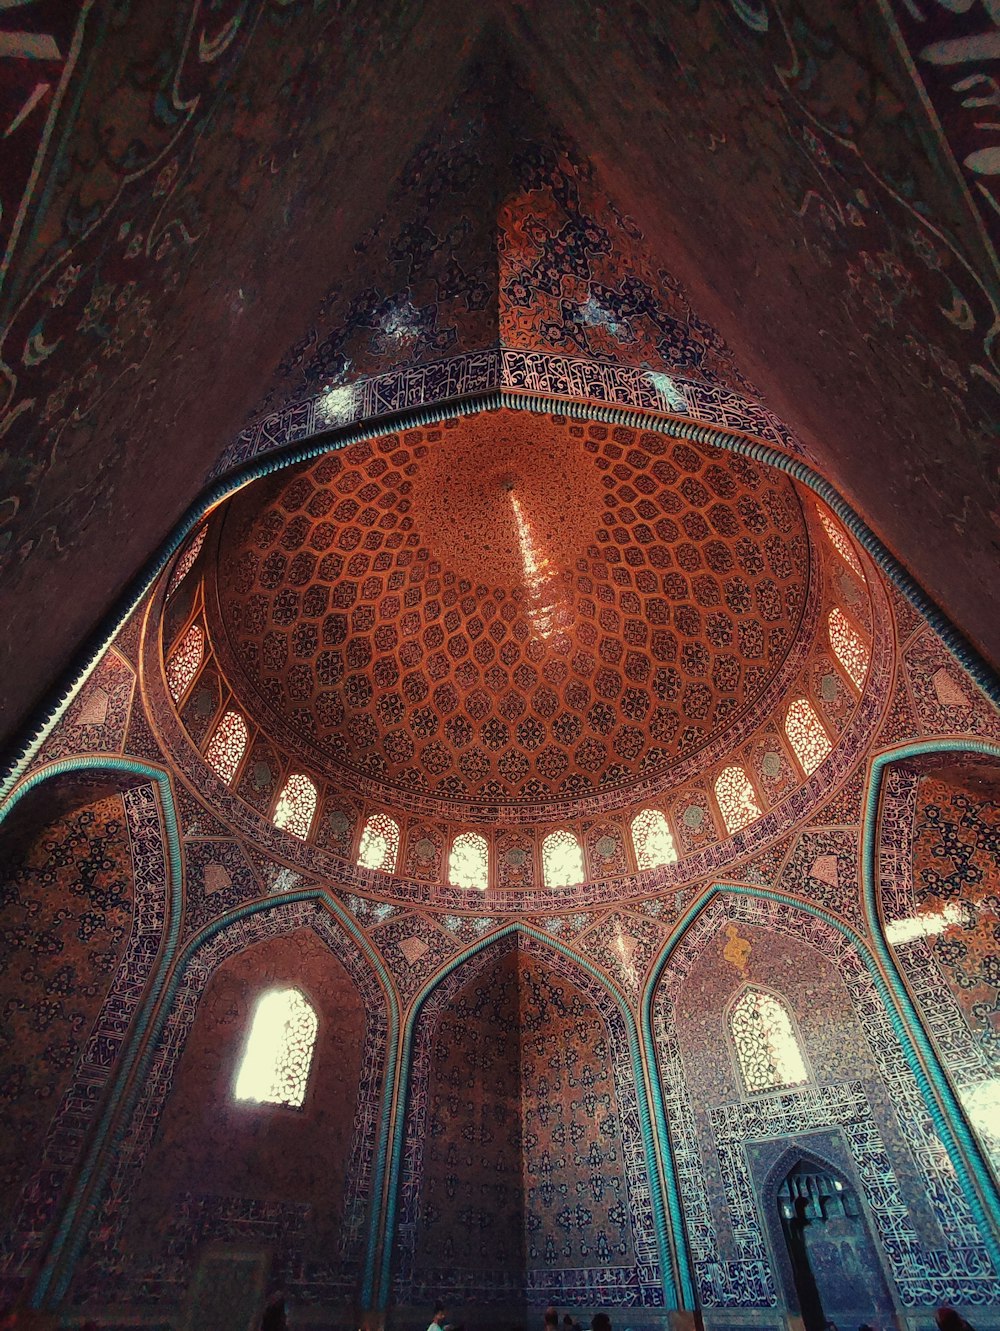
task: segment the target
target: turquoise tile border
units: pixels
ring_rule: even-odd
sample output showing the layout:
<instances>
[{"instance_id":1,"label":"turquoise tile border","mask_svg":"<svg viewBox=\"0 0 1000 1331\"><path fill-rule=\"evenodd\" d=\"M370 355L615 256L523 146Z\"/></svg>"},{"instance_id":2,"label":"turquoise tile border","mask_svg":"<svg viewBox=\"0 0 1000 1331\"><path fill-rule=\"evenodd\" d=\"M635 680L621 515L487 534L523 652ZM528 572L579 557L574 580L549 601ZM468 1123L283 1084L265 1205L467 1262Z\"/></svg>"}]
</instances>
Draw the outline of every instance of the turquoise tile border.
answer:
<instances>
[{"instance_id":1,"label":"turquoise tile border","mask_svg":"<svg viewBox=\"0 0 1000 1331\"><path fill-rule=\"evenodd\" d=\"M1000 707L1000 682L995 671L944 615L833 486L804 463L746 434L641 409L604 405L506 389L493 389L370 419L365 422L316 434L307 441L276 450L239 468L208 487L191 506L101 622L0 773L0 799L12 789L77 694L89 674L191 531L214 507L250 483L293 465L390 432L423 426L499 408L532 412L556 412L569 417L652 431L676 439L723 448L778 469L819 496L842 521L886 576L929 622L950 651L994 703Z\"/></svg>"},{"instance_id":2,"label":"turquoise tile border","mask_svg":"<svg viewBox=\"0 0 1000 1331\"><path fill-rule=\"evenodd\" d=\"M633 1013L624 996L613 982L579 953L522 921L511 923L478 941L452 959L426 983L413 1000L404 1026L399 1082L395 1097L395 1116L383 1230L385 1237L375 1307L382 1311L388 1305L404 1136L415 1027L425 1002L442 981L469 960L503 939L518 934L533 938L543 946L562 955L588 973L614 1000L626 1024L650 1189L654 1225L659 1253L666 1309L677 1308L677 1291L672 1273L675 1263L665 1217L660 1177L643 1074L643 1054Z\"/></svg>"},{"instance_id":3,"label":"turquoise tile border","mask_svg":"<svg viewBox=\"0 0 1000 1331\"><path fill-rule=\"evenodd\" d=\"M41 1306L49 1297L59 1299L67 1283L57 1275L67 1265L71 1272L90 1213L85 1200L99 1190L108 1170L106 1146L137 1061L139 1050L146 1038L177 948L182 913L183 881L179 829L170 778L165 769L128 758L96 755L63 759L30 774L0 806L0 824L5 820L25 795L52 778L76 771L105 771L143 778L155 785L158 791L165 845L165 929L157 959L123 1045L117 1067L103 1094L100 1115L90 1134L80 1168L35 1281L31 1298L32 1306Z\"/></svg>"}]
</instances>

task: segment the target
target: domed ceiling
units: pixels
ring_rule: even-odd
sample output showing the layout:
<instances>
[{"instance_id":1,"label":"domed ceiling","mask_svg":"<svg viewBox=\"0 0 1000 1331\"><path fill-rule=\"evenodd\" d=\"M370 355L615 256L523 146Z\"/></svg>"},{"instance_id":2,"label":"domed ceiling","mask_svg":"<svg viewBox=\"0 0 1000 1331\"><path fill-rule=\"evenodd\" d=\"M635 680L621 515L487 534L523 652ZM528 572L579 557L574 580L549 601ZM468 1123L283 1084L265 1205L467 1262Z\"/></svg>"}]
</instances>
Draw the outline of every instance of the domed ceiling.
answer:
<instances>
[{"instance_id":1,"label":"domed ceiling","mask_svg":"<svg viewBox=\"0 0 1000 1331\"><path fill-rule=\"evenodd\" d=\"M703 749L779 684L797 636L808 589L808 540L802 510L790 481L737 455L644 433L518 412L500 411L349 447L245 491L226 508L219 530L212 635L237 699L267 730L320 771L386 801L400 789L444 800L527 805L617 790L662 774Z\"/></svg>"}]
</instances>

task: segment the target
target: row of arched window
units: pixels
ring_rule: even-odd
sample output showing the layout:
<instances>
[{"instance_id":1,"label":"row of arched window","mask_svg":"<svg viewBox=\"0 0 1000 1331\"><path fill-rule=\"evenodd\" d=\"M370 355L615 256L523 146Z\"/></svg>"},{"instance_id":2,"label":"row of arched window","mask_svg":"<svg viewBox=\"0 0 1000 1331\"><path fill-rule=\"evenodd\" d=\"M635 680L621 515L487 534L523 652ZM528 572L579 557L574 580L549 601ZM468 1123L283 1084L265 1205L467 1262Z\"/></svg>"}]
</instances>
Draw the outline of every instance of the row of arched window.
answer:
<instances>
[{"instance_id":1,"label":"row of arched window","mask_svg":"<svg viewBox=\"0 0 1000 1331\"><path fill-rule=\"evenodd\" d=\"M831 750L831 739L811 704L802 697L790 703L785 716L785 733L806 775L811 774ZM742 766L733 765L724 769L715 780L714 793L728 834L734 834L763 814L753 783ZM271 818L275 825L304 840L309 838L319 795L315 783L304 773L291 773L278 795ZM663 812L649 807L637 812L630 827L637 867L642 871L677 861L675 840ZM249 739L247 723L238 709L227 708L204 749L205 760L227 785L233 783ZM542 844L543 881L547 887L575 886L584 880L583 852L578 837L564 828L548 833ZM386 813L373 813L365 824L359 844L357 864L392 874L397 868L401 837L400 825ZM489 847L485 836L465 831L454 838L449 855L448 882L455 887L486 889L489 871Z\"/></svg>"},{"instance_id":2,"label":"row of arched window","mask_svg":"<svg viewBox=\"0 0 1000 1331\"><path fill-rule=\"evenodd\" d=\"M318 1015L303 994L293 987L265 992L257 1003L233 1091L237 1100L299 1108L304 1102L318 1030ZM776 994L749 985L741 991L728 1010L728 1032L745 1091L752 1095L802 1085L810 1079L789 1010Z\"/></svg>"},{"instance_id":3,"label":"row of arched window","mask_svg":"<svg viewBox=\"0 0 1000 1331\"><path fill-rule=\"evenodd\" d=\"M784 733L804 775L811 775L832 750L832 740L811 702L803 696L790 701L784 716ZM733 835L763 815L762 801L748 772L740 764L726 767L714 780L714 795L727 833ZM203 753L208 764L226 785L233 785L249 744L248 722L237 708L227 707L209 737ZM637 868L644 871L677 861L676 843L664 813L647 807L634 816L630 830ZM310 836L318 801L317 785L304 773L291 773L279 793L271 817L275 825L304 840ZM558 829L545 836L541 849L542 878L546 887L570 887L585 881L583 847L570 830ZM196 618L180 638L166 661L166 680L174 703L181 706L204 661L207 647L205 631ZM485 837L472 831L458 834L452 842L448 858L447 882L456 887L485 890L489 879L489 846ZM856 689L861 691L871 658L866 638L839 606L829 612L827 626L831 648ZM397 871L401 839L400 825L386 813L374 813L367 820L360 839L357 864L391 874Z\"/></svg>"}]
</instances>

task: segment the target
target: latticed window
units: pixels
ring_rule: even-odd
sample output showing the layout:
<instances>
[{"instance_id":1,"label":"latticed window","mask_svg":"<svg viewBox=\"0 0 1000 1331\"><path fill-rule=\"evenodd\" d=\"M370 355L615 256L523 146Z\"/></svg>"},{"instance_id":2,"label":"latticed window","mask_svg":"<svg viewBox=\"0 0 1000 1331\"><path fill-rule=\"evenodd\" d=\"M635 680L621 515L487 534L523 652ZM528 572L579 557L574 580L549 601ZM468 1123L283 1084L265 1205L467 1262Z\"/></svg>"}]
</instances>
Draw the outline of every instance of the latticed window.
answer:
<instances>
[{"instance_id":1,"label":"latticed window","mask_svg":"<svg viewBox=\"0 0 1000 1331\"><path fill-rule=\"evenodd\" d=\"M172 595L194 565L203 546L208 526L203 525L192 538L177 563L172 574L168 585L167 594L168 599Z\"/></svg>"},{"instance_id":2,"label":"latticed window","mask_svg":"<svg viewBox=\"0 0 1000 1331\"><path fill-rule=\"evenodd\" d=\"M582 850L579 842L573 834L563 828L546 835L542 845L543 878L546 887L562 887L579 885L583 881L584 873Z\"/></svg>"},{"instance_id":3,"label":"latticed window","mask_svg":"<svg viewBox=\"0 0 1000 1331\"><path fill-rule=\"evenodd\" d=\"M400 841L400 830L398 824L390 817L382 812L371 815L366 821L359 844L358 862L360 866L393 874L396 867Z\"/></svg>"},{"instance_id":4,"label":"latticed window","mask_svg":"<svg viewBox=\"0 0 1000 1331\"><path fill-rule=\"evenodd\" d=\"M307 838L312 823L317 801L317 788L306 775L293 773L288 778L278 798L272 821L277 827L290 832L303 840Z\"/></svg>"},{"instance_id":5,"label":"latticed window","mask_svg":"<svg viewBox=\"0 0 1000 1331\"><path fill-rule=\"evenodd\" d=\"M639 812L631 822L631 832L638 868L642 870L676 862L677 858L675 843L665 816L660 810L646 809Z\"/></svg>"},{"instance_id":6,"label":"latticed window","mask_svg":"<svg viewBox=\"0 0 1000 1331\"><path fill-rule=\"evenodd\" d=\"M752 785L744 769L738 766L730 766L721 773L715 784L715 794L726 828L730 833L734 833L761 816L761 811Z\"/></svg>"},{"instance_id":7,"label":"latticed window","mask_svg":"<svg viewBox=\"0 0 1000 1331\"><path fill-rule=\"evenodd\" d=\"M175 703L179 703L189 688L197 673L204 655L205 638L202 628L197 624L192 624L169 656L166 669L168 688Z\"/></svg>"},{"instance_id":8,"label":"latticed window","mask_svg":"<svg viewBox=\"0 0 1000 1331\"><path fill-rule=\"evenodd\" d=\"M819 517L829 539L839 555L859 576L864 577L860 563L848 537L841 527L824 508L819 508Z\"/></svg>"},{"instance_id":9,"label":"latticed window","mask_svg":"<svg viewBox=\"0 0 1000 1331\"><path fill-rule=\"evenodd\" d=\"M863 638L853 627L841 610L835 606L830 612L828 619L828 630L831 647L844 669L859 690L863 687L870 660L870 651Z\"/></svg>"},{"instance_id":10,"label":"latticed window","mask_svg":"<svg viewBox=\"0 0 1000 1331\"><path fill-rule=\"evenodd\" d=\"M806 775L812 773L830 752L832 746L829 736L812 706L806 699L801 698L792 702L787 709L785 721L785 733Z\"/></svg>"},{"instance_id":11,"label":"latticed window","mask_svg":"<svg viewBox=\"0 0 1000 1331\"><path fill-rule=\"evenodd\" d=\"M300 1107L304 1100L318 1026L315 1011L298 990L289 988L264 994L257 1005L235 1087L235 1095L238 1100Z\"/></svg>"},{"instance_id":12,"label":"latticed window","mask_svg":"<svg viewBox=\"0 0 1000 1331\"><path fill-rule=\"evenodd\" d=\"M748 988L741 994L730 1013L730 1029L747 1091L756 1092L799 1085L809 1079L788 1011L776 997L764 991Z\"/></svg>"},{"instance_id":13,"label":"latticed window","mask_svg":"<svg viewBox=\"0 0 1000 1331\"><path fill-rule=\"evenodd\" d=\"M225 783L231 783L235 775L246 748L248 740L248 732L246 723L242 715L234 709L229 709L225 713L215 731L205 751L205 757L207 762Z\"/></svg>"},{"instance_id":14,"label":"latticed window","mask_svg":"<svg viewBox=\"0 0 1000 1331\"><path fill-rule=\"evenodd\" d=\"M485 890L488 884L488 843L483 836L473 833L462 833L454 838L449 858L448 879L450 884L457 887Z\"/></svg>"}]
</instances>

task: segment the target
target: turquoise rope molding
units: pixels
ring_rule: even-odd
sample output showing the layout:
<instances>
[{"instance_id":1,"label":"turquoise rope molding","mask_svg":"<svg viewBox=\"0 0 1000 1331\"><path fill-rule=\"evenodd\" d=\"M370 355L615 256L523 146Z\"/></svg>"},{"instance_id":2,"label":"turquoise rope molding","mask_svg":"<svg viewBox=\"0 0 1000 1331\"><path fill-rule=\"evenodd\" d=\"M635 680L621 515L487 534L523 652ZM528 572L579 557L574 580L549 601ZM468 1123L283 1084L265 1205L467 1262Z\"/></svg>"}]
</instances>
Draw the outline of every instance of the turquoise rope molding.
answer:
<instances>
[{"instance_id":1,"label":"turquoise rope molding","mask_svg":"<svg viewBox=\"0 0 1000 1331\"><path fill-rule=\"evenodd\" d=\"M911 1033L949 1127L969 1164L981 1195L990 1207L995 1225L1000 1226L1000 1194L990 1168L933 1043L927 1034L884 932L884 923L878 904L878 831L882 790L887 772L892 766L909 759L957 752L982 756L1000 763L1000 745L972 739L937 739L910 743L879 754L873 760L868 783L862 833L862 878L864 910L874 949L891 987L899 1010ZM995 1269L1000 1277L1000 1262L994 1254Z\"/></svg>"},{"instance_id":2,"label":"turquoise rope molding","mask_svg":"<svg viewBox=\"0 0 1000 1331\"><path fill-rule=\"evenodd\" d=\"M677 1308L677 1293L670 1273L674 1264L666 1223L642 1068L642 1052L633 1014L624 996L609 978L578 953L557 940L522 922L512 922L473 945L454 958L428 981L414 999L404 1027L394 1130L383 1231L386 1236L375 1308L381 1310L388 1306L393 1252L415 1025L425 1002L441 982L466 962L503 939L515 934L528 936L580 966L614 999L626 1023L647 1169L654 1226L660 1259L661 1275L666 1309Z\"/></svg>"},{"instance_id":3,"label":"turquoise rope molding","mask_svg":"<svg viewBox=\"0 0 1000 1331\"><path fill-rule=\"evenodd\" d=\"M158 1001L175 952L180 919L179 893L171 893L170 949L165 950L141 1011L130 1029L122 1056L123 1066L95 1134L74 1190L62 1213L54 1239L32 1291L31 1303L34 1308L58 1303L69 1288L80 1253L104 1191L109 1167L127 1129L188 964L199 948L226 928L244 918L294 901L315 900L324 904L372 966L386 991L388 1016L387 1057L372 1189L374 1198L380 1195L383 1184L391 1114L386 1088L394 1081L398 1046L399 1010L395 991L382 960L348 914L324 888L313 888L252 902L213 921L190 940L174 968L162 1002ZM170 783L161 801L173 828L171 862L176 848L176 870L171 875L171 885L180 884L180 849ZM370 1221L363 1272L363 1290L371 1291L374 1280L377 1227ZM119 770L155 771L120 759L107 762L56 764L60 768L110 765ZM140 1045L144 1045L130 1092L123 1099L119 1098ZM33 780L17 790L17 797L38 781ZM157 1014L150 1030L150 1018L155 1008ZM54 773L48 768L37 779Z\"/></svg>"},{"instance_id":4,"label":"turquoise rope molding","mask_svg":"<svg viewBox=\"0 0 1000 1331\"><path fill-rule=\"evenodd\" d=\"M497 388L373 418L365 422L316 434L307 442L283 447L243 466L207 488L190 507L81 650L76 663L66 675L5 766L0 784L0 799L10 791L74 699L87 677L185 539L214 507L250 483L301 462L398 430L420 427L500 408L538 413L553 412L571 417L646 430L681 440L726 449L778 469L813 492L829 506L891 582L909 600L992 702L1000 707L1000 681L996 673L931 600L832 485L804 463L745 434L637 408L625 408Z\"/></svg>"},{"instance_id":5,"label":"turquoise rope molding","mask_svg":"<svg viewBox=\"0 0 1000 1331\"><path fill-rule=\"evenodd\" d=\"M744 884L714 884L680 918L648 975L639 1013L650 1066L655 1069L653 1092L654 1110L658 1131L665 1135L668 1130L662 1096L662 1085L652 1026L652 1005L661 973L688 929L708 905L719 896L738 895L777 902L821 920L851 942L873 980L935 1128L948 1155L996 1273L1000 1277L1000 1244L996 1218L1000 1216L1000 1197L988 1174L980 1181L978 1174L969 1170L959 1135L953 1132L949 1114L944 1114L929 1082L917 1050L921 1038L930 1045L912 1005L905 1013L897 998L893 975L901 993L906 993L894 969L888 970L888 981L873 952L857 932L840 919L812 903L772 890ZM670 1196L670 1190L677 1188L676 1178L667 1178L671 1217L675 1207L680 1215L680 1195ZM972 1178L974 1173L977 1182L985 1183L984 1192L994 1210L988 1212ZM957 1121L964 1125L964 1117L959 1110ZM973 1162L978 1156L978 1151L971 1152Z\"/></svg>"},{"instance_id":6,"label":"turquoise rope molding","mask_svg":"<svg viewBox=\"0 0 1000 1331\"><path fill-rule=\"evenodd\" d=\"M0 807L0 825L27 793L53 777L76 771L110 771L137 777L154 784L158 791L166 852L166 926L159 956L146 985L146 992L131 1023L111 1083L103 1093L103 1107L72 1190L64 1206L52 1240L33 1289L31 1305L39 1307L48 1295L56 1269L75 1239L77 1219L84 1196L101 1176L98 1166L112 1124L163 987L164 980L176 950L180 929L183 879L179 829L170 778L164 769L128 758L96 755L61 760L31 773Z\"/></svg>"},{"instance_id":7,"label":"turquoise rope molding","mask_svg":"<svg viewBox=\"0 0 1000 1331\"><path fill-rule=\"evenodd\" d=\"M378 1197L383 1184L389 1129L389 1098L386 1092L394 1077L398 1042L399 1012L394 990L381 959L348 915L324 888L311 888L250 903L231 912L208 925L190 940L179 958L157 1013L151 1036L145 1047L131 1091L119 1114L108 1152L60 1268L58 1281L51 1282L50 1298L57 1303L67 1291L86 1236L89 1231L106 1184L108 1170L115 1151L120 1147L153 1059L186 969L198 949L227 927L251 915L269 910L290 902L317 900L327 907L370 962L385 986L390 1021L387 1036L387 1061L383 1089L383 1101L372 1186L373 1197ZM363 1288L370 1289L374 1275L376 1225L370 1223L365 1256Z\"/></svg>"}]
</instances>

